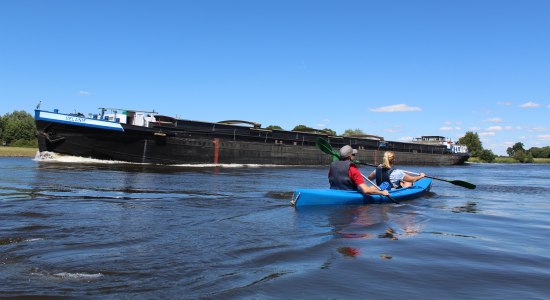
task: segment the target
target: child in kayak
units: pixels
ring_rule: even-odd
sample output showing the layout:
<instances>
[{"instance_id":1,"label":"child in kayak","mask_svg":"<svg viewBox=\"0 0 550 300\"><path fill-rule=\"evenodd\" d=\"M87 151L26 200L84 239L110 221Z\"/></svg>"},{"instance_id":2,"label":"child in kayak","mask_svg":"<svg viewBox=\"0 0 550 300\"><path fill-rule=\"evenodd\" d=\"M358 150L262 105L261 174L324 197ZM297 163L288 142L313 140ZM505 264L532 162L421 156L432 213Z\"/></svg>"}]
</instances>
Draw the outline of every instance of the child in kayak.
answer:
<instances>
[{"instance_id":1,"label":"child in kayak","mask_svg":"<svg viewBox=\"0 0 550 300\"><path fill-rule=\"evenodd\" d=\"M394 152L390 151L385 151L383 159L383 164L380 165L367 177L371 180L376 179L376 184L382 189L390 190L392 188L403 188L412 186L414 182L419 180L425 176L425 174L421 173L417 176L412 176L401 170L392 168L392 166L396 160Z\"/></svg>"}]
</instances>

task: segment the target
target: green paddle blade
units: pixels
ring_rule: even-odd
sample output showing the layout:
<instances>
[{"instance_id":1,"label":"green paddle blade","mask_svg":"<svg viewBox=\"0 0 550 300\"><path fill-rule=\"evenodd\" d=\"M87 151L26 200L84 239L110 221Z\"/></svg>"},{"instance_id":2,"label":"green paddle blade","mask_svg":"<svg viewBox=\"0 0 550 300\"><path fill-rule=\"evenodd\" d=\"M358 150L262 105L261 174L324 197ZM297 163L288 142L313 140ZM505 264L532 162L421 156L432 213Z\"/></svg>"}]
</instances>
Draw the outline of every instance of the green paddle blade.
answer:
<instances>
[{"instance_id":1,"label":"green paddle blade","mask_svg":"<svg viewBox=\"0 0 550 300\"><path fill-rule=\"evenodd\" d=\"M333 156L334 160L338 160L340 158L339 153L335 152L330 144L325 140L319 137L316 140L316 145L319 149L325 153Z\"/></svg>"}]
</instances>

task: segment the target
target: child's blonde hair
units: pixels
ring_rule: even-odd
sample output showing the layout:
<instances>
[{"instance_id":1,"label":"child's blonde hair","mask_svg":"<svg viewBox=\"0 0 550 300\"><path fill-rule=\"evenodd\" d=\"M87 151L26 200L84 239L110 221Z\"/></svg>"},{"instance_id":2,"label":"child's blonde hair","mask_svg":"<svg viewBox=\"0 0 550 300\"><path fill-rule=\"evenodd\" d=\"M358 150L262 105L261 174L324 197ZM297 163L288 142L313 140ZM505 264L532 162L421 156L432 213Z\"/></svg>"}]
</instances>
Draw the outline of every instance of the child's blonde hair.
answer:
<instances>
[{"instance_id":1,"label":"child's blonde hair","mask_svg":"<svg viewBox=\"0 0 550 300\"><path fill-rule=\"evenodd\" d=\"M390 151L386 151L384 154L383 161L383 167L390 169L392 165L394 160L395 155L394 152Z\"/></svg>"}]
</instances>

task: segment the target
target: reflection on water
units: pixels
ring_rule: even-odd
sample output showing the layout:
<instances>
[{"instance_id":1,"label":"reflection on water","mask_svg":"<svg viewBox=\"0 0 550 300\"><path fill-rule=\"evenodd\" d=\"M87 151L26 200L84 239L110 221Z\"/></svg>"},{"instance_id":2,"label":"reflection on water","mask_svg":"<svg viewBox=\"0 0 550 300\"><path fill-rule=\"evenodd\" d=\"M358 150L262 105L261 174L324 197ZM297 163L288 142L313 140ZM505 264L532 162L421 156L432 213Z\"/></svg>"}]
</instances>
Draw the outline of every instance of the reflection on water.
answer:
<instances>
[{"instance_id":1,"label":"reflection on water","mask_svg":"<svg viewBox=\"0 0 550 300\"><path fill-rule=\"evenodd\" d=\"M348 247L339 247L338 250L338 252L347 257L355 257L359 255L360 254L360 250L356 248Z\"/></svg>"},{"instance_id":2,"label":"reflection on water","mask_svg":"<svg viewBox=\"0 0 550 300\"><path fill-rule=\"evenodd\" d=\"M466 204L466 205L456 207L452 209L453 212L458 213L476 213L480 212L477 209L477 203L468 201Z\"/></svg>"}]
</instances>

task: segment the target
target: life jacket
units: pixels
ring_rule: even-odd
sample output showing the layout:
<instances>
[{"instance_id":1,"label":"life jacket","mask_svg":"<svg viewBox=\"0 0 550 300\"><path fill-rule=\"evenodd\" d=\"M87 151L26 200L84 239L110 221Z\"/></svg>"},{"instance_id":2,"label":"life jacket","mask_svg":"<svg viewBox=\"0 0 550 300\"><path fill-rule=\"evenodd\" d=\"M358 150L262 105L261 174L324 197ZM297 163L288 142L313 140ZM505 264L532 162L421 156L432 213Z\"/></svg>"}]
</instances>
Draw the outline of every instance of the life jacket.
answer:
<instances>
[{"instance_id":1,"label":"life jacket","mask_svg":"<svg viewBox=\"0 0 550 300\"><path fill-rule=\"evenodd\" d=\"M376 183L381 189L390 190L393 186L393 185L390 180L390 176L394 169L390 168L386 168L382 166L378 166L376 169L375 173L376 177Z\"/></svg>"},{"instance_id":2,"label":"life jacket","mask_svg":"<svg viewBox=\"0 0 550 300\"><path fill-rule=\"evenodd\" d=\"M329 181L331 189L342 190L357 190L357 186L349 176L349 169L352 162L349 160L339 160L331 163L329 169Z\"/></svg>"}]
</instances>

